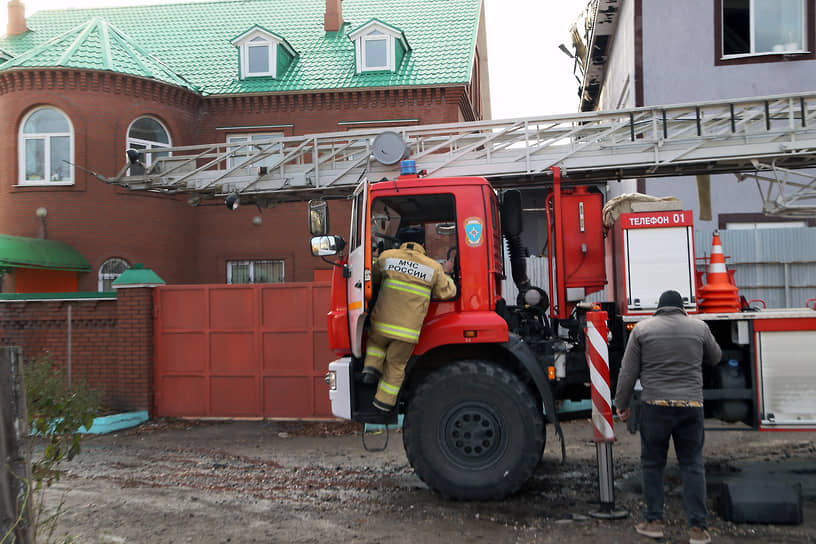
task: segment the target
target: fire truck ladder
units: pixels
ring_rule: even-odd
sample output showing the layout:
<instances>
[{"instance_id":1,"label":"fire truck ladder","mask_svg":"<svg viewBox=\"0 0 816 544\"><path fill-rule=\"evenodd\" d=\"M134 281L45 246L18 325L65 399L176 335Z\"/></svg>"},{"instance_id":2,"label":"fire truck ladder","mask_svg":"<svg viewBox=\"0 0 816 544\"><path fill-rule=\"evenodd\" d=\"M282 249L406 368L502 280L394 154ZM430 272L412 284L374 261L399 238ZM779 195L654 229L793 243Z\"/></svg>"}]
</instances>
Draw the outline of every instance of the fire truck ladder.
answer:
<instances>
[{"instance_id":1,"label":"fire truck ladder","mask_svg":"<svg viewBox=\"0 0 816 544\"><path fill-rule=\"evenodd\" d=\"M552 180L550 168L559 165L570 182L589 183L630 178L772 171L787 172L816 165L816 93L804 93L666 106L489 121L337 132L280 138L267 142L218 144L128 151L128 161L116 177L99 179L135 190L190 194L191 205L203 198L237 196L241 201L267 203L346 195L364 175L370 179L395 178L399 173L398 160L408 154L419 168L436 177L482 175L499 187L548 185ZM764 175L764 179L788 192L801 191L800 196L768 197L784 208L814 197L813 183L782 183ZM379 163L375 140L382 132L395 132L406 146L390 164Z\"/></svg>"}]
</instances>

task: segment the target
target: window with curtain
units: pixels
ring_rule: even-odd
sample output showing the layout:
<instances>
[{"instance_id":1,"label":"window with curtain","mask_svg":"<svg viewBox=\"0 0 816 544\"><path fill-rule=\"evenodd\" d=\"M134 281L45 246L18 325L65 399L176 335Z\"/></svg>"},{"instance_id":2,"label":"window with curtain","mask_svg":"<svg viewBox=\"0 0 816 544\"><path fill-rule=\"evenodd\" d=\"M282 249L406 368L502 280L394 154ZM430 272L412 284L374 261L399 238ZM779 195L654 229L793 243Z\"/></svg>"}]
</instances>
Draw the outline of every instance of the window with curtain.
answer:
<instances>
[{"instance_id":1,"label":"window with curtain","mask_svg":"<svg viewBox=\"0 0 816 544\"><path fill-rule=\"evenodd\" d=\"M132 122L128 130L127 136L126 149L133 149L140 150L162 148L167 148L171 146L171 140L168 131L163 124L156 119L147 116L138 118ZM170 155L168 152L157 152L153 153L145 153L142 161L148 168L157 158ZM144 173L144 168L140 165L132 165L129 171L129 175L140 175Z\"/></svg>"},{"instance_id":2,"label":"window with curtain","mask_svg":"<svg viewBox=\"0 0 816 544\"><path fill-rule=\"evenodd\" d=\"M263 166L270 167L277 164L282 155L282 145L272 145L275 140L283 137L283 133L276 132L273 133L233 134L227 136L228 149L234 153L227 160L227 167L228 169L241 164L251 155L259 153L266 154L251 164L245 164L244 167L256 167Z\"/></svg>"},{"instance_id":3,"label":"window with curtain","mask_svg":"<svg viewBox=\"0 0 816 544\"><path fill-rule=\"evenodd\" d=\"M806 0L722 0L722 56L776 53L800 53L807 51L806 28Z\"/></svg>"},{"instance_id":4,"label":"window with curtain","mask_svg":"<svg viewBox=\"0 0 816 544\"><path fill-rule=\"evenodd\" d=\"M46 106L34 110L26 116L21 126L19 141L19 168L21 185L69 185L74 183L74 169L72 165L74 158L74 139L73 128L69 119L64 113L54 107Z\"/></svg>"}]
</instances>

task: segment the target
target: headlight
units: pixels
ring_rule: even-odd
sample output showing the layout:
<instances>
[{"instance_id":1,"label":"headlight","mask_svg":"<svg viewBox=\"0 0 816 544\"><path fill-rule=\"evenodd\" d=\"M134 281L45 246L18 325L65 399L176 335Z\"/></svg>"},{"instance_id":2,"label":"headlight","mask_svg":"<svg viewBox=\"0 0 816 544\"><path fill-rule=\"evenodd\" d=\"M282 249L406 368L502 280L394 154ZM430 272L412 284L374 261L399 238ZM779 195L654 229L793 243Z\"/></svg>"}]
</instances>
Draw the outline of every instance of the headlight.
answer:
<instances>
[{"instance_id":1,"label":"headlight","mask_svg":"<svg viewBox=\"0 0 816 544\"><path fill-rule=\"evenodd\" d=\"M324 381L328 385L330 390L337 390L336 375L336 371L329 371L325 376Z\"/></svg>"}]
</instances>

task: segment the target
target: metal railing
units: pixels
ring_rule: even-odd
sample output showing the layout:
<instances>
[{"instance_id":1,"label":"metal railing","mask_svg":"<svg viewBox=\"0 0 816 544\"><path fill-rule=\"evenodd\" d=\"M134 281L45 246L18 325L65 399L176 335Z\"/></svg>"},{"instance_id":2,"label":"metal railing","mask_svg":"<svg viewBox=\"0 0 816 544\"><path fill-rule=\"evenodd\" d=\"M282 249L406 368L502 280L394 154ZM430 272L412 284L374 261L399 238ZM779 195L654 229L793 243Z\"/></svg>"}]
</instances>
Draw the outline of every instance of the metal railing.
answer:
<instances>
[{"instance_id":1,"label":"metal railing","mask_svg":"<svg viewBox=\"0 0 816 544\"><path fill-rule=\"evenodd\" d=\"M236 194L258 200L301 200L319 195L346 194L364 175L370 179L393 178L400 174L398 165L386 166L372 159L372 147L377 136L386 130L399 133L419 168L436 177L484 175L496 186L545 185L551 182L550 166L560 166L568 182L599 182L616 179L755 171L756 161L794 170L816 164L816 93L807 93L677 105L514 119L337 132L280 138L269 143L219 144L140 150L141 154L157 153L151 157L135 156L148 166L141 175L126 175L132 163L125 164L117 177L100 179L132 189L176 193L194 193L192 199Z\"/></svg>"}]
</instances>

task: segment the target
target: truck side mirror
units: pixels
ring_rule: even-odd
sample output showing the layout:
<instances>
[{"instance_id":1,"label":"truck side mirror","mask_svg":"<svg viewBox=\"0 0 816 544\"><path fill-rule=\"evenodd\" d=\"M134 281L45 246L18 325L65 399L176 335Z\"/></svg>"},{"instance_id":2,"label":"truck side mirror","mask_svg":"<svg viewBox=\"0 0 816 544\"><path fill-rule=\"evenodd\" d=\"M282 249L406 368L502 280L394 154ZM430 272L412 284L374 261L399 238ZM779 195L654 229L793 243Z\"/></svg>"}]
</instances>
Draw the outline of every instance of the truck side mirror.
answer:
<instances>
[{"instance_id":1,"label":"truck side mirror","mask_svg":"<svg viewBox=\"0 0 816 544\"><path fill-rule=\"evenodd\" d=\"M327 200L311 200L308 202L309 218L309 228L310 232L313 236L320 237L325 236L329 230L329 213Z\"/></svg>"},{"instance_id":2,"label":"truck side mirror","mask_svg":"<svg viewBox=\"0 0 816 544\"><path fill-rule=\"evenodd\" d=\"M313 256L318 256L322 257L335 255L344 249L345 245L345 242L341 236L316 236L311 239L311 251Z\"/></svg>"},{"instance_id":3,"label":"truck side mirror","mask_svg":"<svg viewBox=\"0 0 816 544\"><path fill-rule=\"evenodd\" d=\"M503 234L508 235L519 235L522 231L522 212L520 191L516 190L509 190L504 192L502 200L502 204L501 223Z\"/></svg>"}]
</instances>

